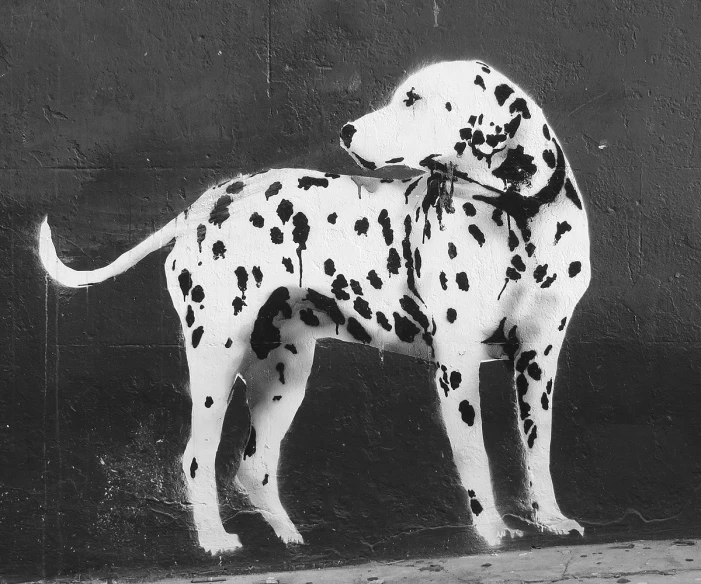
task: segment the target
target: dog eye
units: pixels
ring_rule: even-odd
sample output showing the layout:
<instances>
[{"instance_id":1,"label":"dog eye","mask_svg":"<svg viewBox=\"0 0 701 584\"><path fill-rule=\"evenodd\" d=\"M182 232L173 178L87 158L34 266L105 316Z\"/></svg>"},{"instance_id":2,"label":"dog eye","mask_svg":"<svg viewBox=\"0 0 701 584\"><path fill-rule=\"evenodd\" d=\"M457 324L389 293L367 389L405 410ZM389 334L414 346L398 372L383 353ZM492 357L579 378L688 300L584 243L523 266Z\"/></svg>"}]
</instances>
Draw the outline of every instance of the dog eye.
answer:
<instances>
[{"instance_id":1,"label":"dog eye","mask_svg":"<svg viewBox=\"0 0 701 584\"><path fill-rule=\"evenodd\" d=\"M407 107L411 107L415 102L421 99L421 98L418 94L414 92L414 87L412 87L407 93L406 91L407 99L403 100Z\"/></svg>"}]
</instances>

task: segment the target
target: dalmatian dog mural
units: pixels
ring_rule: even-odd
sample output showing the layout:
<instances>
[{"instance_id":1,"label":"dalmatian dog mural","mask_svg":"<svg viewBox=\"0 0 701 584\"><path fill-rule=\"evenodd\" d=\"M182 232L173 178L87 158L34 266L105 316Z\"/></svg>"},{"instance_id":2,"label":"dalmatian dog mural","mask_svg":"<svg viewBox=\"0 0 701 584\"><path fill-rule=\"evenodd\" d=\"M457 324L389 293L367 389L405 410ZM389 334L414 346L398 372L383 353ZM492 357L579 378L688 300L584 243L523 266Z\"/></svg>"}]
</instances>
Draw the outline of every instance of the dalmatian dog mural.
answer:
<instances>
[{"instance_id":1,"label":"dalmatian dog mural","mask_svg":"<svg viewBox=\"0 0 701 584\"><path fill-rule=\"evenodd\" d=\"M175 242L164 264L169 292L181 322L189 370L192 405L191 436L181 459L200 546L215 555L241 547L238 536L223 529L215 480L215 459L226 411L237 375L245 382L251 417L250 435L235 480L285 543L304 542L280 501L278 479L279 447L304 397L317 339L328 336L432 361L444 424L477 532L491 545L517 532L508 528L497 510L482 431L478 376L480 362L496 359L512 360L527 497L522 503L523 519L542 531L558 534L584 530L559 510L550 473L552 407L558 357L569 320L590 279L588 222L579 191L558 139L539 108L525 92L489 66L476 60L433 64L410 76L399 86L388 105L341 128L340 144L366 170L402 164L422 173L402 180L344 176L298 169L280 169L232 179L211 188L171 222L107 266L93 271L75 271L58 259L47 220L40 226L39 251L45 269L58 283L71 287L87 286L121 274L150 253Z\"/></svg>"}]
</instances>

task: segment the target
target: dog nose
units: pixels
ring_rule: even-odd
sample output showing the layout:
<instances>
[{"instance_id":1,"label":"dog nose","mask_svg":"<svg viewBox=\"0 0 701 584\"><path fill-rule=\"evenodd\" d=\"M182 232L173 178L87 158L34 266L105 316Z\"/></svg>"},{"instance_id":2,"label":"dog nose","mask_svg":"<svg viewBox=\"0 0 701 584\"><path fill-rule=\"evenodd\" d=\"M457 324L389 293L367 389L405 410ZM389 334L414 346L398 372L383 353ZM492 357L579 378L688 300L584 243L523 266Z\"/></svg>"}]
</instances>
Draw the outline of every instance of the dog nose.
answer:
<instances>
[{"instance_id":1,"label":"dog nose","mask_svg":"<svg viewBox=\"0 0 701 584\"><path fill-rule=\"evenodd\" d=\"M351 124L347 124L341 129L340 136L342 141L346 148L350 148L351 143L353 135L357 132L356 128Z\"/></svg>"}]
</instances>

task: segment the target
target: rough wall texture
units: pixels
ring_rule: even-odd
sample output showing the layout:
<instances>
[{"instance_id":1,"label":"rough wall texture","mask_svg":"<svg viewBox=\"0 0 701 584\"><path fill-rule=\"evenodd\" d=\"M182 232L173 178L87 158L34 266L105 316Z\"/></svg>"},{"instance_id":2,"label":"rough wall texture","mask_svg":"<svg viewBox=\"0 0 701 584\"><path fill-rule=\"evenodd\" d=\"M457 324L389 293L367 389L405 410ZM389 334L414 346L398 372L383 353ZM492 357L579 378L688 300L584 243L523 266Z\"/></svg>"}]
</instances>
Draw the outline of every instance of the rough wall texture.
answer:
<instances>
[{"instance_id":1,"label":"rough wall texture","mask_svg":"<svg viewBox=\"0 0 701 584\"><path fill-rule=\"evenodd\" d=\"M587 527L587 538L699 533L701 323L699 249L701 170L695 122L701 113L701 6L696 2L600 0L558 2L424 0L417 2L307 0L140 2L58 1L5 1L0 8L0 352L0 553L3 575L27 577L107 568L207 566L213 563L193 545L178 463L189 429L185 360L162 274L163 250L118 279L83 291L62 291L48 282L36 256L36 232L43 215L50 214L61 255L84 270L104 264L166 222L218 179L273 166L299 166L353 174L360 171L338 146L338 128L382 103L399 80L423 63L475 57L489 62L534 95L561 138L585 197L591 223L593 283L575 315L560 363L552 456L553 476L562 511ZM330 342L318 348L308 398L287 438L284 468L287 507L311 545L286 552L263 521L245 510L225 479L242 439L232 408L219 461L224 514L248 547L226 565L234 568L471 551L477 547L449 459L425 363ZM508 452L513 405L506 394L488 391L507 375L500 364L484 368L485 432L498 490L507 499L512 483ZM532 536L526 545L555 541ZM308 423L322 416L328 426Z\"/></svg>"}]
</instances>

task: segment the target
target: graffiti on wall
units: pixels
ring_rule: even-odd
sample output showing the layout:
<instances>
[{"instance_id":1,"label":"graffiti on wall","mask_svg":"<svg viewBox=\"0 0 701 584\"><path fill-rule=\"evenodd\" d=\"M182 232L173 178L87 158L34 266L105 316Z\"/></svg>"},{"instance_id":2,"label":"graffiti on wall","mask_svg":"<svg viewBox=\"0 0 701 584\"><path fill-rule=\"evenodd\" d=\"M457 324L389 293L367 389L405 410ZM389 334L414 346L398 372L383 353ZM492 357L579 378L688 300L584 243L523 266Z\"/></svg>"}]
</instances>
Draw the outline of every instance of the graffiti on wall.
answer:
<instances>
[{"instance_id":1,"label":"graffiti on wall","mask_svg":"<svg viewBox=\"0 0 701 584\"><path fill-rule=\"evenodd\" d=\"M182 326L189 370L192 405L191 435L181 459L199 545L213 554L240 548L238 535L225 532L220 516L214 465L225 415L237 376L245 382L251 417L250 435L237 472L237 484L285 543L303 543L303 539L281 503L278 488L280 445L302 402L318 338L332 337L432 361L444 423L476 530L491 545L518 531L508 528L496 508L479 407L479 364L496 358L513 361L520 438L527 497L521 503L523 520L548 533L583 532L581 525L561 514L549 470L554 386L558 357L570 318L590 279L587 219L576 183L560 144L539 107L517 86L483 62L467 61L432 64L403 81L387 106L342 127L341 146L367 171L398 164L421 172L405 179L360 178L298 169L279 169L229 180L213 187L167 225L109 265L93 271L74 271L58 259L46 219L40 228L39 252L45 269L59 284L71 287L88 286L119 275L152 252L174 242L165 264L168 289Z\"/></svg>"}]
</instances>

